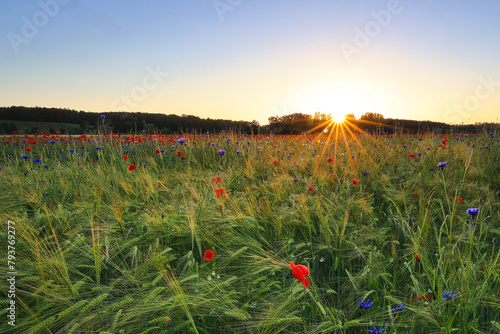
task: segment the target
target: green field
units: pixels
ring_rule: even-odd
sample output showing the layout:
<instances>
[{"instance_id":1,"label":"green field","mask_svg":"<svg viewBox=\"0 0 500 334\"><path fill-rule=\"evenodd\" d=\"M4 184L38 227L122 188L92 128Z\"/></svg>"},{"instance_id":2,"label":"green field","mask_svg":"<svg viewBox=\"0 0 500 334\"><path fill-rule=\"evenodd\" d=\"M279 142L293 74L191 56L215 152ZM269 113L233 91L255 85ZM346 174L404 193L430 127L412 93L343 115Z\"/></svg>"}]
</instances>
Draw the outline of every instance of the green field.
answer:
<instances>
[{"instance_id":1,"label":"green field","mask_svg":"<svg viewBox=\"0 0 500 334\"><path fill-rule=\"evenodd\" d=\"M500 244L500 133L485 132L476 134L352 136L251 136L223 133L216 135L67 136L3 137L0 148L1 280L1 333L364 333L385 328L384 333L500 333ZM308 267L308 288L293 273L289 262ZM10 323L8 305L15 300L15 328ZM15 299L3 292L12 291L10 276L15 276ZM202 260L207 249L214 250L213 262ZM477 207L477 215L467 212Z\"/></svg>"}]
</instances>

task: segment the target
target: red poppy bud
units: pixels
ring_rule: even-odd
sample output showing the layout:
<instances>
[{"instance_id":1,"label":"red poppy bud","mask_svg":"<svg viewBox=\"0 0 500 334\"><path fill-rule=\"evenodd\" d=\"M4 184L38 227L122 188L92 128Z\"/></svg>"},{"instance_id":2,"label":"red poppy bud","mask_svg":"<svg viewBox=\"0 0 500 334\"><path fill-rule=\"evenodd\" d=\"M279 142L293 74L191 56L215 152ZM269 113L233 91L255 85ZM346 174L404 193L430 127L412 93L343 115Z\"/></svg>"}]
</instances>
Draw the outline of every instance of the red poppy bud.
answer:
<instances>
[{"instance_id":1,"label":"red poppy bud","mask_svg":"<svg viewBox=\"0 0 500 334\"><path fill-rule=\"evenodd\" d=\"M416 254L416 258L417 262L420 262L421 260L420 255L418 254Z\"/></svg>"},{"instance_id":2,"label":"red poppy bud","mask_svg":"<svg viewBox=\"0 0 500 334\"><path fill-rule=\"evenodd\" d=\"M352 182L355 186L356 184L357 186L358 182L357 180L353 180Z\"/></svg>"}]
</instances>

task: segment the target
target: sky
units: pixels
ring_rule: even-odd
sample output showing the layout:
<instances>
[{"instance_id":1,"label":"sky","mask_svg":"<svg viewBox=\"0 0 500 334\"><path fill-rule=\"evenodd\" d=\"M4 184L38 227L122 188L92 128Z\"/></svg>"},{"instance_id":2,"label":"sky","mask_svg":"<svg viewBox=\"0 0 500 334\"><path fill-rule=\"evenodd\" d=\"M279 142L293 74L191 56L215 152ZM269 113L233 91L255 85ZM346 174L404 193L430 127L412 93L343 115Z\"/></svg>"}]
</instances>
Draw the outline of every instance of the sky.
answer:
<instances>
[{"instance_id":1,"label":"sky","mask_svg":"<svg viewBox=\"0 0 500 334\"><path fill-rule=\"evenodd\" d=\"M256 120L262 125L267 124L269 117L297 113L354 114L358 117L365 112L375 112L391 118L438 121L453 124L500 121L500 0L469 1L443 0L286 0L146 0L142 1L120 0L58 0L22 1L8 0L0 2L0 106L16 105L65 108L97 112L135 111L251 121Z\"/></svg>"}]
</instances>

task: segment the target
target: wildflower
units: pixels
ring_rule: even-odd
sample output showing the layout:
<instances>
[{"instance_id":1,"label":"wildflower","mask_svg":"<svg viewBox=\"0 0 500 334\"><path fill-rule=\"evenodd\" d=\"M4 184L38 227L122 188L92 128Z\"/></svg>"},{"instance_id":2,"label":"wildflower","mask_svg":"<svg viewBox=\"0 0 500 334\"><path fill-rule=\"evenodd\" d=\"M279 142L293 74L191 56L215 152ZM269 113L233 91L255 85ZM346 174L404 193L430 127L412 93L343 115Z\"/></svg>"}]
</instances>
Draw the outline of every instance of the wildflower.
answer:
<instances>
[{"instance_id":1,"label":"wildflower","mask_svg":"<svg viewBox=\"0 0 500 334\"><path fill-rule=\"evenodd\" d=\"M240 154L242 152L240 150L236 150L236 154Z\"/></svg>"},{"instance_id":2,"label":"wildflower","mask_svg":"<svg viewBox=\"0 0 500 334\"><path fill-rule=\"evenodd\" d=\"M29 147L25 150L28 152L32 150L33 149Z\"/></svg>"},{"instance_id":3,"label":"wildflower","mask_svg":"<svg viewBox=\"0 0 500 334\"><path fill-rule=\"evenodd\" d=\"M275 159L272 163L273 165L278 166L279 164L280 163L276 160Z\"/></svg>"},{"instance_id":4,"label":"wildflower","mask_svg":"<svg viewBox=\"0 0 500 334\"><path fill-rule=\"evenodd\" d=\"M319 261L323 263L324 262L325 262L324 258L322 257Z\"/></svg>"},{"instance_id":5,"label":"wildflower","mask_svg":"<svg viewBox=\"0 0 500 334\"><path fill-rule=\"evenodd\" d=\"M416 257L417 262L421 262L420 253L419 255L417 252Z\"/></svg>"},{"instance_id":6,"label":"wildflower","mask_svg":"<svg viewBox=\"0 0 500 334\"><path fill-rule=\"evenodd\" d=\"M355 186L356 184L357 186L358 182L357 180L353 180L352 182Z\"/></svg>"},{"instance_id":7,"label":"wildflower","mask_svg":"<svg viewBox=\"0 0 500 334\"><path fill-rule=\"evenodd\" d=\"M294 178L294 181L297 182L300 180L298 178Z\"/></svg>"},{"instance_id":8,"label":"wildflower","mask_svg":"<svg viewBox=\"0 0 500 334\"><path fill-rule=\"evenodd\" d=\"M221 182L221 178L217 176L212 179L212 183L217 183Z\"/></svg>"},{"instance_id":9,"label":"wildflower","mask_svg":"<svg viewBox=\"0 0 500 334\"><path fill-rule=\"evenodd\" d=\"M308 288L309 284L309 280L304 276L311 274L309 270L306 266L302 265L296 265L289 261L289 263L291 267L294 278L298 279L304 286L306 288Z\"/></svg>"},{"instance_id":10,"label":"wildflower","mask_svg":"<svg viewBox=\"0 0 500 334\"><path fill-rule=\"evenodd\" d=\"M29 155L24 155L23 154L22 159L28 159L29 157Z\"/></svg>"},{"instance_id":11,"label":"wildflower","mask_svg":"<svg viewBox=\"0 0 500 334\"><path fill-rule=\"evenodd\" d=\"M42 160L43 159L34 159L33 162L40 163Z\"/></svg>"},{"instance_id":12,"label":"wildflower","mask_svg":"<svg viewBox=\"0 0 500 334\"><path fill-rule=\"evenodd\" d=\"M101 120L102 119L105 119L107 117L104 115L100 115Z\"/></svg>"},{"instance_id":13,"label":"wildflower","mask_svg":"<svg viewBox=\"0 0 500 334\"><path fill-rule=\"evenodd\" d=\"M92 163L96 163L96 160L92 160Z\"/></svg>"},{"instance_id":14,"label":"wildflower","mask_svg":"<svg viewBox=\"0 0 500 334\"><path fill-rule=\"evenodd\" d=\"M134 164L131 164L128 168L129 171L131 171L137 168L138 167Z\"/></svg>"},{"instance_id":15,"label":"wildflower","mask_svg":"<svg viewBox=\"0 0 500 334\"><path fill-rule=\"evenodd\" d=\"M417 198L418 196L417 192L416 194L415 192L412 196L413 198Z\"/></svg>"},{"instance_id":16,"label":"wildflower","mask_svg":"<svg viewBox=\"0 0 500 334\"><path fill-rule=\"evenodd\" d=\"M459 196L456 197L456 202L460 203L464 203L464 200Z\"/></svg>"},{"instance_id":17,"label":"wildflower","mask_svg":"<svg viewBox=\"0 0 500 334\"><path fill-rule=\"evenodd\" d=\"M182 151L178 151L177 154L178 156L182 156L183 154L183 152Z\"/></svg>"},{"instance_id":18,"label":"wildflower","mask_svg":"<svg viewBox=\"0 0 500 334\"><path fill-rule=\"evenodd\" d=\"M156 149L158 150L155 150L155 153L160 153L160 150Z\"/></svg>"},{"instance_id":19,"label":"wildflower","mask_svg":"<svg viewBox=\"0 0 500 334\"><path fill-rule=\"evenodd\" d=\"M219 188L215 190L216 197L219 198L226 193L224 189L223 188Z\"/></svg>"},{"instance_id":20,"label":"wildflower","mask_svg":"<svg viewBox=\"0 0 500 334\"><path fill-rule=\"evenodd\" d=\"M315 190L315 188L311 186L308 186L308 190L313 191Z\"/></svg>"},{"instance_id":21,"label":"wildflower","mask_svg":"<svg viewBox=\"0 0 500 334\"><path fill-rule=\"evenodd\" d=\"M382 326L380 330L376 330L378 329L374 326L373 328L375 329L371 330L366 330L369 332L375 334L379 334L383 332L384 330L385 332L385 328L383 327Z\"/></svg>"},{"instance_id":22,"label":"wildflower","mask_svg":"<svg viewBox=\"0 0 500 334\"><path fill-rule=\"evenodd\" d=\"M436 165L439 167L443 170L446 165L447 167L447 162L440 162Z\"/></svg>"},{"instance_id":23,"label":"wildflower","mask_svg":"<svg viewBox=\"0 0 500 334\"><path fill-rule=\"evenodd\" d=\"M396 304L395 303L393 310L392 308L392 313L396 313L396 312L404 309L404 304L399 305L399 306Z\"/></svg>"},{"instance_id":24,"label":"wildflower","mask_svg":"<svg viewBox=\"0 0 500 334\"><path fill-rule=\"evenodd\" d=\"M371 302L371 304L369 299L367 300L362 300L359 304L359 306L362 308L366 308L364 309L370 308L373 304L373 302Z\"/></svg>"},{"instance_id":25,"label":"wildflower","mask_svg":"<svg viewBox=\"0 0 500 334\"><path fill-rule=\"evenodd\" d=\"M473 218L478 214L479 210L478 208L468 208L467 210L467 214L470 214L472 217Z\"/></svg>"},{"instance_id":26,"label":"wildflower","mask_svg":"<svg viewBox=\"0 0 500 334\"><path fill-rule=\"evenodd\" d=\"M218 151L218 153L222 156L224 156L226 153L226 151L221 149L221 150Z\"/></svg>"},{"instance_id":27,"label":"wildflower","mask_svg":"<svg viewBox=\"0 0 500 334\"><path fill-rule=\"evenodd\" d=\"M411 153L413 154L410 154L411 159L412 158L415 158L415 154Z\"/></svg>"},{"instance_id":28,"label":"wildflower","mask_svg":"<svg viewBox=\"0 0 500 334\"><path fill-rule=\"evenodd\" d=\"M213 261L213 258L215 254L211 249L207 249L204 254L204 255L202 259L202 261L206 261L211 262Z\"/></svg>"},{"instance_id":29,"label":"wildflower","mask_svg":"<svg viewBox=\"0 0 500 334\"><path fill-rule=\"evenodd\" d=\"M446 290L445 289L443 293L442 291L442 296L443 296L442 300L444 301L445 300L451 300L457 297L457 294L453 295L451 289L448 294Z\"/></svg>"},{"instance_id":30,"label":"wildflower","mask_svg":"<svg viewBox=\"0 0 500 334\"><path fill-rule=\"evenodd\" d=\"M327 162L332 162L333 160L332 156L331 158L330 156L327 160Z\"/></svg>"},{"instance_id":31,"label":"wildflower","mask_svg":"<svg viewBox=\"0 0 500 334\"><path fill-rule=\"evenodd\" d=\"M182 157L182 160L187 160L187 158L186 157Z\"/></svg>"},{"instance_id":32,"label":"wildflower","mask_svg":"<svg viewBox=\"0 0 500 334\"><path fill-rule=\"evenodd\" d=\"M422 294L418 294L418 295L412 298L415 300L427 300L430 298L427 296L423 296Z\"/></svg>"},{"instance_id":33,"label":"wildflower","mask_svg":"<svg viewBox=\"0 0 500 334\"><path fill-rule=\"evenodd\" d=\"M128 159L128 156L126 155L124 155L123 159L126 160Z\"/></svg>"}]
</instances>

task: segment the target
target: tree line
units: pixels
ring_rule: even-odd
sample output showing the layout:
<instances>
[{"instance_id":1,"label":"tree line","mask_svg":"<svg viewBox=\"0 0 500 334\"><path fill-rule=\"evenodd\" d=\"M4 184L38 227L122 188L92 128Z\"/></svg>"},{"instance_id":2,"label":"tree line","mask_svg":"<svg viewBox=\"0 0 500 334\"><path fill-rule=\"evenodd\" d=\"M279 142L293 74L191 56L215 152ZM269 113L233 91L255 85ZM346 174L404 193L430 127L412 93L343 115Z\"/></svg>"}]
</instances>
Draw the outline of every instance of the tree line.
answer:
<instances>
[{"instance_id":1,"label":"tree line","mask_svg":"<svg viewBox=\"0 0 500 334\"><path fill-rule=\"evenodd\" d=\"M256 121L237 121L222 119L201 118L193 115L184 115L132 112L109 112L101 113L81 111L65 108L55 108L12 106L10 107L0 107L0 132L5 134L17 131L16 125L10 121L46 122L77 124L76 128L65 128L66 133L101 132L135 133L142 132L152 133L159 132L164 134L181 133L186 132L209 133L231 130L240 133L254 134L261 133L290 134L316 133L324 130L331 121L331 116L318 112L311 114L295 113L287 115L268 117L269 125L262 126ZM381 114L367 112L358 119L352 114L346 115L346 124L355 131L364 131L373 133L416 132L458 132L465 131L472 132L485 128L489 129L498 128L498 124L488 123L454 126L442 122L407 120L386 118ZM32 129L24 129L23 133L36 132L36 128Z\"/></svg>"}]
</instances>

